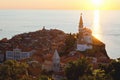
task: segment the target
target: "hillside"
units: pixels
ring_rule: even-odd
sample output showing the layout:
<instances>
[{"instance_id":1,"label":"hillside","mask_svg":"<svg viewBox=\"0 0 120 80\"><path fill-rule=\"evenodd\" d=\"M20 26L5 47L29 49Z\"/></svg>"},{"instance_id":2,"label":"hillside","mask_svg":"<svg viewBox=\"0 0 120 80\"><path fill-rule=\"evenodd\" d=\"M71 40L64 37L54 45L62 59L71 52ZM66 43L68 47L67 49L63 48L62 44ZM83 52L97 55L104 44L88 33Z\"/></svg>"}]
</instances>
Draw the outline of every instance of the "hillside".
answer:
<instances>
[{"instance_id":1,"label":"hillside","mask_svg":"<svg viewBox=\"0 0 120 80\"><path fill-rule=\"evenodd\" d=\"M30 51L34 50L35 52L34 56L37 56L38 60L42 61L41 60L41 58L48 53L53 53L55 48L57 48L58 52L61 53L61 52L66 53L64 49L67 45L65 45L65 41L66 41L67 34L60 30L54 29L47 30L44 28L41 30L40 30L33 32L25 33L16 35L9 40L5 39L5 38L0 41L0 49L4 55L6 51L11 50L12 50L17 47L21 49L23 51ZM84 53L87 53L83 56L90 56L99 58L100 57L109 59L109 58L106 51L105 46L106 45L102 42L98 40L94 37L93 38L93 46L94 46L92 50L89 50ZM71 50L70 48L69 52L73 51L73 49ZM74 49L76 48L75 46ZM82 53L81 51L80 53ZM69 54L68 52L67 54Z\"/></svg>"}]
</instances>

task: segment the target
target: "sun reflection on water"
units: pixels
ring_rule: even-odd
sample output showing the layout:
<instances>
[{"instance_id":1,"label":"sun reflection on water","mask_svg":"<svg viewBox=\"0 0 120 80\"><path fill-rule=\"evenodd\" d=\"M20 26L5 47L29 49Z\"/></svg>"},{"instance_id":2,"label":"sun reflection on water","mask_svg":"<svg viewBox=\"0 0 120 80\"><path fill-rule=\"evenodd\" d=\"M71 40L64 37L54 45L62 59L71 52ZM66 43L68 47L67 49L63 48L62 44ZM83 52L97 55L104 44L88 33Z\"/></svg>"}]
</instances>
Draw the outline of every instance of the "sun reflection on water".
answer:
<instances>
[{"instance_id":1,"label":"sun reflection on water","mask_svg":"<svg viewBox=\"0 0 120 80\"><path fill-rule=\"evenodd\" d=\"M94 36L98 39L101 40L102 38L100 34L101 32L100 19L100 11L99 10L95 10L94 13L94 17L92 29L93 34L92 32L93 36Z\"/></svg>"}]
</instances>

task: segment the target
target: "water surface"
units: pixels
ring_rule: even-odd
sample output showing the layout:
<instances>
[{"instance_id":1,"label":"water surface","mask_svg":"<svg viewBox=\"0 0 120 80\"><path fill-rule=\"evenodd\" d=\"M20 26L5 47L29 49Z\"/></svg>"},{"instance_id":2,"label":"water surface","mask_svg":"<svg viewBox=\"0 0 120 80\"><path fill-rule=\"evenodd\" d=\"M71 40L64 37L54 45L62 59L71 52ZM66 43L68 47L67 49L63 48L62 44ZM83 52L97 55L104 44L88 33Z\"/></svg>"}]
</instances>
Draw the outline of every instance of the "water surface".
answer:
<instances>
[{"instance_id":1,"label":"water surface","mask_svg":"<svg viewBox=\"0 0 120 80\"><path fill-rule=\"evenodd\" d=\"M112 58L116 58L120 57L120 36L120 11L92 11L86 10L88 11L69 10L0 10L0 39L6 37L10 39L14 35L26 32L36 31L37 30L42 29L43 26L46 26L47 30L48 29L54 28L62 30L67 33L71 33L70 32L74 33L78 32L78 28L79 18L81 11L83 14L84 26L85 26L93 30L93 33L95 36L106 44L106 48L109 56Z\"/></svg>"}]
</instances>

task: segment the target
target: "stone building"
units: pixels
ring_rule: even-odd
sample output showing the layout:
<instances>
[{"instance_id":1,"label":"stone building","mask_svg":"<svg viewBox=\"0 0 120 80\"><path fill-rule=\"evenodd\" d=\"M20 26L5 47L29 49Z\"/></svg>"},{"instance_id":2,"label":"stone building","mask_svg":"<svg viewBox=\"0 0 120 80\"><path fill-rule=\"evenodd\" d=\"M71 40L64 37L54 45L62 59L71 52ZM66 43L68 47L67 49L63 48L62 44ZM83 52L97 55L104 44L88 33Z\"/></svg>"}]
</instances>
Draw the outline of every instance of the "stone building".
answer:
<instances>
[{"instance_id":1,"label":"stone building","mask_svg":"<svg viewBox=\"0 0 120 80\"><path fill-rule=\"evenodd\" d=\"M6 60L19 60L29 58L32 56L32 52L22 52L21 49L15 48L17 49L13 49L13 51L6 51Z\"/></svg>"}]
</instances>

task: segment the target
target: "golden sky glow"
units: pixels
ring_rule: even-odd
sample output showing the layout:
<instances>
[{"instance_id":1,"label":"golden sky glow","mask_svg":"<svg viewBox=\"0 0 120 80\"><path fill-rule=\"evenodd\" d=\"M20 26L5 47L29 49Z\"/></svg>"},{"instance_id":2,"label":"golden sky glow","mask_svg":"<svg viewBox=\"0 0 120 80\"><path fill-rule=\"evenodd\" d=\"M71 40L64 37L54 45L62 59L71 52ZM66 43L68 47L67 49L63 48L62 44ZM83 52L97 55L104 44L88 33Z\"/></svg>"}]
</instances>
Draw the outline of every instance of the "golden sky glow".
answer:
<instances>
[{"instance_id":1,"label":"golden sky glow","mask_svg":"<svg viewBox=\"0 0 120 80\"><path fill-rule=\"evenodd\" d=\"M108 9L112 10L116 9L116 10L120 9L120 5L118 4L120 4L120 0L0 0L0 9L80 9L84 10L89 9Z\"/></svg>"}]
</instances>

